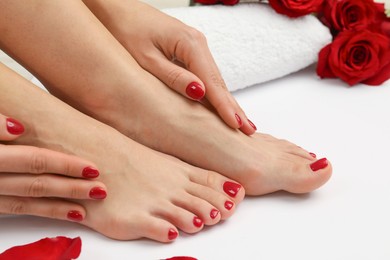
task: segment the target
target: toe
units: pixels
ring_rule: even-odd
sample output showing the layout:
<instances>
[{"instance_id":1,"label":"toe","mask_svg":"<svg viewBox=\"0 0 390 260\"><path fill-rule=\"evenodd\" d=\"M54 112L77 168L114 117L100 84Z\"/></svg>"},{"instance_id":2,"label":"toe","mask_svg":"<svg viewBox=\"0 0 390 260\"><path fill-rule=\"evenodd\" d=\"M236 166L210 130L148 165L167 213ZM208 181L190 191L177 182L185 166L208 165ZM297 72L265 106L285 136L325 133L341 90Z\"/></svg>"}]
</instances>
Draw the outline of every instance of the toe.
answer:
<instances>
[{"instance_id":1,"label":"toe","mask_svg":"<svg viewBox=\"0 0 390 260\"><path fill-rule=\"evenodd\" d=\"M140 232L140 237L148 238L154 240L165 243L172 242L178 237L179 233L176 227L167 221L157 217L149 216L148 216L141 218L145 220L141 222L143 223L137 224L137 228L143 232L141 234Z\"/></svg>"}]
</instances>

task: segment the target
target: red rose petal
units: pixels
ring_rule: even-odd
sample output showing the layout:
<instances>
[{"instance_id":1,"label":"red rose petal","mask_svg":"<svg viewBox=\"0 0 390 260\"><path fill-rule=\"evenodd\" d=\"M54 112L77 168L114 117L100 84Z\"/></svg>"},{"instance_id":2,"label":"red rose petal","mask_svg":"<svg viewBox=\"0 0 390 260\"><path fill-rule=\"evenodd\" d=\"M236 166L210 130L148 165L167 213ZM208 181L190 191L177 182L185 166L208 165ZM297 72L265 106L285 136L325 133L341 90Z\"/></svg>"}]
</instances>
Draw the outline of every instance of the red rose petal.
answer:
<instances>
[{"instance_id":1,"label":"red rose petal","mask_svg":"<svg viewBox=\"0 0 390 260\"><path fill-rule=\"evenodd\" d=\"M3 252L0 256L0 260L22 259L37 260L67 260L76 259L79 257L81 250L81 239L77 237L73 239L59 236L54 238L45 238L35 242L29 244L18 246L13 247Z\"/></svg>"},{"instance_id":2,"label":"red rose petal","mask_svg":"<svg viewBox=\"0 0 390 260\"><path fill-rule=\"evenodd\" d=\"M166 260L197 260L197 259L192 257L186 256L178 256L174 257L165 259Z\"/></svg>"}]
</instances>

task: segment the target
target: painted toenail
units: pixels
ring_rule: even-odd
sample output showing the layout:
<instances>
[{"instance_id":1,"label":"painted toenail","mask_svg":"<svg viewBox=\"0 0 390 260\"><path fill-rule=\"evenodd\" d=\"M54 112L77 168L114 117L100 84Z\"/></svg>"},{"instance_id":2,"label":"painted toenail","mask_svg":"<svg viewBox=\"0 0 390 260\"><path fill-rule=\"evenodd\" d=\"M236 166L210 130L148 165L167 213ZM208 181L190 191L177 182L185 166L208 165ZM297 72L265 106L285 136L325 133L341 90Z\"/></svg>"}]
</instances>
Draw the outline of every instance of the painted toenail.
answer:
<instances>
[{"instance_id":1,"label":"painted toenail","mask_svg":"<svg viewBox=\"0 0 390 260\"><path fill-rule=\"evenodd\" d=\"M217 209L212 209L210 213L210 217L213 219L214 219L218 216L219 212Z\"/></svg>"},{"instance_id":2,"label":"painted toenail","mask_svg":"<svg viewBox=\"0 0 390 260\"><path fill-rule=\"evenodd\" d=\"M95 199L102 200L100 199L105 199L107 197L107 193L106 192L103 188L99 187L95 187L91 189L89 193L90 198Z\"/></svg>"},{"instance_id":3,"label":"painted toenail","mask_svg":"<svg viewBox=\"0 0 390 260\"><path fill-rule=\"evenodd\" d=\"M242 121L239 115L237 114L235 114L235 117L239 125L239 127L242 127L243 125Z\"/></svg>"},{"instance_id":4,"label":"painted toenail","mask_svg":"<svg viewBox=\"0 0 390 260\"><path fill-rule=\"evenodd\" d=\"M96 168L89 166L87 167L85 167L82 172L82 176L85 178L95 178L99 176L99 172Z\"/></svg>"},{"instance_id":5,"label":"painted toenail","mask_svg":"<svg viewBox=\"0 0 390 260\"><path fill-rule=\"evenodd\" d=\"M79 222L80 222L84 219L83 218L82 214L78 211L69 211L67 215L67 218L72 221Z\"/></svg>"},{"instance_id":6,"label":"painted toenail","mask_svg":"<svg viewBox=\"0 0 390 260\"><path fill-rule=\"evenodd\" d=\"M193 219L193 223L196 227L200 228L203 224L203 222L199 217L195 216Z\"/></svg>"},{"instance_id":7,"label":"painted toenail","mask_svg":"<svg viewBox=\"0 0 390 260\"><path fill-rule=\"evenodd\" d=\"M172 229L169 229L168 235L168 239L171 240L173 240L177 238L178 234L179 233L175 230L171 228Z\"/></svg>"},{"instance_id":8,"label":"painted toenail","mask_svg":"<svg viewBox=\"0 0 390 260\"><path fill-rule=\"evenodd\" d=\"M255 130L257 130L257 128L252 121L248 119L248 121L251 127Z\"/></svg>"},{"instance_id":9,"label":"painted toenail","mask_svg":"<svg viewBox=\"0 0 390 260\"><path fill-rule=\"evenodd\" d=\"M226 201L224 205L227 210L231 210L233 208L234 204L234 203L230 201Z\"/></svg>"},{"instance_id":10,"label":"painted toenail","mask_svg":"<svg viewBox=\"0 0 390 260\"><path fill-rule=\"evenodd\" d=\"M226 181L223 186L223 189L229 196L234 197L237 195L241 188L241 185L233 182L227 181Z\"/></svg>"},{"instance_id":11,"label":"painted toenail","mask_svg":"<svg viewBox=\"0 0 390 260\"><path fill-rule=\"evenodd\" d=\"M328 166L328 162L326 158L322 158L311 164L310 163L310 167L313 171L317 171L324 168Z\"/></svg>"},{"instance_id":12,"label":"painted toenail","mask_svg":"<svg viewBox=\"0 0 390 260\"><path fill-rule=\"evenodd\" d=\"M202 88L200 84L196 82L193 82L189 84L186 89L186 94L190 97L196 100L199 100L203 98L205 94L205 92Z\"/></svg>"},{"instance_id":13,"label":"painted toenail","mask_svg":"<svg viewBox=\"0 0 390 260\"><path fill-rule=\"evenodd\" d=\"M309 154L314 158L318 157L316 155L316 154L310 152Z\"/></svg>"}]
</instances>

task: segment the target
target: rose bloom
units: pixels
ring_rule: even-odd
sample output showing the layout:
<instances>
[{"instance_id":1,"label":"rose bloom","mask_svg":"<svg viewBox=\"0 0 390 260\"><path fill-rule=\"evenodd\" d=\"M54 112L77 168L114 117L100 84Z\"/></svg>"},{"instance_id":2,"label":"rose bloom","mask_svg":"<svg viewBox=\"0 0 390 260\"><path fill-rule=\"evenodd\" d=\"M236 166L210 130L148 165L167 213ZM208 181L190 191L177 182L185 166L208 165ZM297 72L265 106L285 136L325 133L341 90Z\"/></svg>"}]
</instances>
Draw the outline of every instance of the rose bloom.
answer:
<instances>
[{"instance_id":1,"label":"rose bloom","mask_svg":"<svg viewBox=\"0 0 390 260\"><path fill-rule=\"evenodd\" d=\"M372 0L326 0L322 12L321 19L328 27L337 32L352 29L361 29L366 28L370 25L376 23L384 13L384 5L382 4L376 3Z\"/></svg>"},{"instance_id":2,"label":"rose bloom","mask_svg":"<svg viewBox=\"0 0 390 260\"><path fill-rule=\"evenodd\" d=\"M319 59L317 67L317 74L322 78L334 78L338 77L352 86L360 82L369 85L379 85L390 78L390 39L382 34L369 31L370 30L363 30L359 31L348 31L342 32L335 38L333 42L322 49L319 54Z\"/></svg>"},{"instance_id":3,"label":"rose bloom","mask_svg":"<svg viewBox=\"0 0 390 260\"><path fill-rule=\"evenodd\" d=\"M274 10L278 13L286 15L290 17L297 17L309 14L316 12L318 12L322 6L324 0L269 0L269 3Z\"/></svg>"}]
</instances>

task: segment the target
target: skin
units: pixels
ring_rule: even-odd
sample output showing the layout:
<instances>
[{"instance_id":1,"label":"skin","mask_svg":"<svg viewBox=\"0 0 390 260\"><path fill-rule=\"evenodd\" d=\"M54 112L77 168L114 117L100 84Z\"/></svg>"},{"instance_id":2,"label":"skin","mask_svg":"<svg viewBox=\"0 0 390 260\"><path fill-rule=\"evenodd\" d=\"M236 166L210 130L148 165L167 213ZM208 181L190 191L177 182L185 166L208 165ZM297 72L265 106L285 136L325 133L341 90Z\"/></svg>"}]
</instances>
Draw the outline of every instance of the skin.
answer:
<instances>
[{"instance_id":1,"label":"skin","mask_svg":"<svg viewBox=\"0 0 390 260\"><path fill-rule=\"evenodd\" d=\"M296 193L306 193L318 188L328 181L333 171L330 162L315 171L311 168L316 160L309 152L285 140L281 140L263 133L257 133L249 137L241 132L226 126L212 107L183 98L169 88L153 75L141 67L129 52L135 52L131 48L131 43L143 40L147 36L134 34L132 25L112 33L79 1L41 5L39 18L25 6L18 7L10 0L7 5L2 5L9 15L0 18L4 35L0 41L4 49L35 73L38 77L53 94L85 113L113 127L134 140L158 151L174 156L195 166L218 172L243 184L248 195L260 195L280 190ZM109 28L119 28L117 17L110 16L108 11L105 17L105 24L114 24ZM127 24L131 24L137 28L141 28L140 20L129 15ZM129 38L127 46L123 39L121 45L113 35L122 39ZM164 38L158 42L162 46L170 42ZM132 11L126 4L122 10L128 10L130 15ZM149 13L155 15L156 9ZM67 5L62 8L56 5ZM13 17L24 17L19 20ZM100 17L99 12L92 8Z\"/></svg>"},{"instance_id":2,"label":"skin","mask_svg":"<svg viewBox=\"0 0 390 260\"><path fill-rule=\"evenodd\" d=\"M13 141L21 136L23 132L17 134L8 132L9 118L0 113L0 214L25 214L45 217L57 219L75 221L69 217L69 212L77 213L81 216L86 216L85 208L76 201L81 200L88 200L92 199L89 194L92 189L98 188L106 191L105 185L101 182L90 180L82 180L84 168L93 168L98 172L92 162L73 156L37 147L20 145L9 145L9 142ZM7 84L0 77L1 85ZM11 119L11 127L16 120ZM64 201L64 199L75 201Z\"/></svg>"},{"instance_id":3,"label":"skin","mask_svg":"<svg viewBox=\"0 0 390 260\"><path fill-rule=\"evenodd\" d=\"M76 156L95 162L100 171L98 180L105 184L109 192L105 201L82 200L78 202L89 213L79 222L113 239L127 240L138 239L144 237L162 242L169 242L175 240L180 230L189 233L199 232L206 225L214 225L232 215L236 205L244 198L244 190L238 183L234 183L240 187L233 196L225 192L224 185L233 181L217 173L196 168L174 158L152 150L133 141L112 128L83 114L35 86L3 66L0 66L0 80L9 84L0 84L0 110L13 118L18 118L25 128L24 135L9 143L14 147L25 145L49 149ZM25 209L29 207L29 200L18 200L12 204L14 208ZM22 212L28 214L32 212Z\"/></svg>"}]
</instances>

